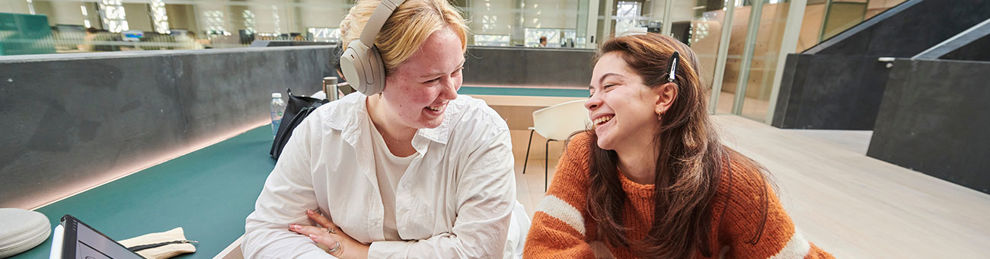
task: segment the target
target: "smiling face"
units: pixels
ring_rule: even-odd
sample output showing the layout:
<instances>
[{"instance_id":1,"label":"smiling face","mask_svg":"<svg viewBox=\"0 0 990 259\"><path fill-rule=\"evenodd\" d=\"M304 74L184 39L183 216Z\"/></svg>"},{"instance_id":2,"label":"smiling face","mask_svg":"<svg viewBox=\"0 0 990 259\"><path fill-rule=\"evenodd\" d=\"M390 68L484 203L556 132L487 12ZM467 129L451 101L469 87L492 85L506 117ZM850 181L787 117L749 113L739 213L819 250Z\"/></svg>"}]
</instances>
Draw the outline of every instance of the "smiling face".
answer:
<instances>
[{"instance_id":1,"label":"smiling face","mask_svg":"<svg viewBox=\"0 0 990 259\"><path fill-rule=\"evenodd\" d=\"M600 148L607 150L613 150L620 149L625 146L638 146L643 143L652 143L654 137L659 130L660 124L656 110L660 96L657 91L643 84L642 78L624 61L619 52L611 52L603 55L598 61L593 71L592 80L589 87L591 96L585 105L594 124L594 131L597 136L597 143Z\"/></svg>"},{"instance_id":2,"label":"smiling face","mask_svg":"<svg viewBox=\"0 0 990 259\"><path fill-rule=\"evenodd\" d=\"M385 110L387 124L413 129L438 127L442 122L444 113L449 101L455 99L462 82L461 72L465 59L463 54L459 37L448 27L432 33L415 54L399 65L386 78L386 86L381 96Z\"/></svg>"}]
</instances>

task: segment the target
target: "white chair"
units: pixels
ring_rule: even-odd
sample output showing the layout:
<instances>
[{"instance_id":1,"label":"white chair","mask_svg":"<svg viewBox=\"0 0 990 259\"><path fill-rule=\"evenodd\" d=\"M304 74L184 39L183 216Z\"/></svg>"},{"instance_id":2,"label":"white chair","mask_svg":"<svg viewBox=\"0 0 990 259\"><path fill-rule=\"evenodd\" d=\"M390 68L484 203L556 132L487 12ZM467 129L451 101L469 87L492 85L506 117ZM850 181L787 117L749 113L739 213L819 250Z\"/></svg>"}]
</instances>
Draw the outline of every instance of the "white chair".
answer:
<instances>
[{"instance_id":1,"label":"white chair","mask_svg":"<svg viewBox=\"0 0 990 259\"><path fill-rule=\"evenodd\" d=\"M545 191L548 185L549 141L561 141L566 140L569 136L575 132L590 128L591 122L588 113L584 106L585 100L573 100L537 110L533 112L533 116L534 126L529 128L531 130L524 163L523 175L525 173L531 146L533 132L536 132L547 139L545 146L546 161L545 164Z\"/></svg>"}]
</instances>

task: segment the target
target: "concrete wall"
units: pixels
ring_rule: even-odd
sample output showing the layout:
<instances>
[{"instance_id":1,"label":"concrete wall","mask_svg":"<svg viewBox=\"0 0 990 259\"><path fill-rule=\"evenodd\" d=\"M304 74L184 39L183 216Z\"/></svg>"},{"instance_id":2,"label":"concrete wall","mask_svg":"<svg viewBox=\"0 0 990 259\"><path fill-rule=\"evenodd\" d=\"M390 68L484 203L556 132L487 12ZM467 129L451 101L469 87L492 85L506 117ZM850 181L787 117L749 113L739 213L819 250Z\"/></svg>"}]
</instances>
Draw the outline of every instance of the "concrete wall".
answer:
<instances>
[{"instance_id":1,"label":"concrete wall","mask_svg":"<svg viewBox=\"0 0 990 259\"><path fill-rule=\"evenodd\" d=\"M496 47L468 46L463 74L463 85L530 86L546 86L587 88L594 65L593 60L596 51L589 49L550 48ZM312 43L285 41L273 41L274 45L285 44L324 44L322 43ZM336 55L331 61L330 67L336 66L337 59ZM330 53L339 53L335 46L331 46Z\"/></svg>"},{"instance_id":2,"label":"concrete wall","mask_svg":"<svg viewBox=\"0 0 990 259\"><path fill-rule=\"evenodd\" d=\"M550 48L497 47L468 46L463 74L463 85L469 85L482 86L486 85L509 86L542 86L573 87L586 89L590 81L594 64L593 59L596 51L589 49ZM330 52L338 53L335 46ZM331 62L338 62L335 57ZM331 63L332 68L337 63Z\"/></svg>"},{"instance_id":3,"label":"concrete wall","mask_svg":"<svg viewBox=\"0 0 990 259\"><path fill-rule=\"evenodd\" d=\"M594 55L594 50L586 49L561 49L478 47L468 47L464 75L464 85L524 85L547 86L570 86L582 88L586 88L589 83L593 66L592 59Z\"/></svg>"},{"instance_id":4,"label":"concrete wall","mask_svg":"<svg viewBox=\"0 0 990 259\"><path fill-rule=\"evenodd\" d=\"M990 62L931 60L907 60L898 59L891 70L867 155L986 193L990 193L990 159L986 159L990 151L990 118L987 113L990 108L990 88L986 87L990 79Z\"/></svg>"},{"instance_id":5,"label":"concrete wall","mask_svg":"<svg viewBox=\"0 0 990 259\"><path fill-rule=\"evenodd\" d=\"M309 47L253 48L187 51L159 51L8 56L0 56L0 121L4 122L0 128L0 192L0 207L32 207L53 198L53 192L83 189L97 183L102 179L127 171L195 145L268 120L270 94L290 87L298 93L311 93L320 88L322 76L331 75L329 46Z\"/></svg>"},{"instance_id":6,"label":"concrete wall","mask_svg":"<svg viewBox=\"0 0 990 259\"><path fill-rule=\"evenodd\" d=\"M827 129L870 130L874 124L886 83L888 70L884 67L885 63L878 62L876 58L859 56L790 54L782 78L777 104L771 125L781 128L804 129Z\"/></svg>"},{"instance_id":7,"label":"concrete wall","mask_svg":"<svg viewBox=\"0 0 990 259\"><path fill-rule=\"evenodd\" d=\"M948 1L923 1L909 0L903 4L858 25L798 55L789 55L786 65L772 125L783 128L867 130L872 129L887 77L881 63L877 62L878 57L911 57L985 20L990 18L990 1L972 0Z\"/></svg>"}]
</instances>

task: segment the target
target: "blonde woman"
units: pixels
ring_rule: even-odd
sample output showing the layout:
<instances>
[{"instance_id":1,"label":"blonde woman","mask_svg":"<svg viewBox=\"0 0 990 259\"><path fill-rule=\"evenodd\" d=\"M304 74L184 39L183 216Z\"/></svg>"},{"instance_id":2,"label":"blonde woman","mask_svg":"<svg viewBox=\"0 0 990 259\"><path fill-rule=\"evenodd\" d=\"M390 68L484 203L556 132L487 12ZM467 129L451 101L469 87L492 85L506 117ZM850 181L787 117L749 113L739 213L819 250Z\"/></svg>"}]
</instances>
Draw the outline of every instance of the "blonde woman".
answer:
<instances>
[{"instance_id":1,"label":"blonde woman","mask_svg":"<svg viewBox=\"0 0 990 259\"><path fill-rule=\"evenodd\" d=\"M592 258L596 257L641 258L831 258L831 256L803 238L779 202L757 163L722 145L707 112L704 90L699 82L695 55L691 49L673 38L656 34L645 34L614 38L603 43L590 82L590 97L585 105L594 124L593 129L574 136L559 163L546 197L535 214L525 247L526 258Z\"/></svg>"},{"instance_id":2,"label":"blonde woman","mask_svg":"<svg viewBox=\"0 0 990 259\"><path fill-rule=\"evenodd\" d=\"M384 70L383 92L367 94L355 93L320 107L295 129L256 203L256 210L247 218L243 252L249 258L337 257L342 258L502 258L515 198L512 154L508 127L499 115L481 101L455 93L461 85L466 43L466 30L462 16L445 0L409 0L400 4L383 23L372 44L379 50ZM360 37L379 1L359 1L340 24L345 49ZM358 79L346 78L353 84Z\"/></svg>"}]
</instances>

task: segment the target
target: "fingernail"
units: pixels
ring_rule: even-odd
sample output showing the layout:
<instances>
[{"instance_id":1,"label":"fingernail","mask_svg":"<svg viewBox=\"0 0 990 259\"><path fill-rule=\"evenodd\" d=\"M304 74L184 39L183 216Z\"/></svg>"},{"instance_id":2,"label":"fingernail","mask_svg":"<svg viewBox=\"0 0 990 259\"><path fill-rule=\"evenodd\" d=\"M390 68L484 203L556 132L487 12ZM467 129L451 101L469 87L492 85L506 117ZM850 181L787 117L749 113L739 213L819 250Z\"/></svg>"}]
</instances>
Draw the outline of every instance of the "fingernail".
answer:
<instances>
[{"instance_id":1,"label":"fingernail","mask_svg":"<svg viewBox=\"0 0 990 259\"><path fill-rule=\"evenodd\" d=\"M317 236L313 234L311 234L308 236L312 239L317 239Z\"/></svg>"},{"instance_id":2,"label":"fingernail","mask_svg":"<svg viewBox=\"0 0 990 259\"><path fill-rule=\"evenodd\" d=\"M312 214L316 212L312 210L307 209L309 210L306 210L307 215L308 214Z\"/></svg>"}]
</instances>

